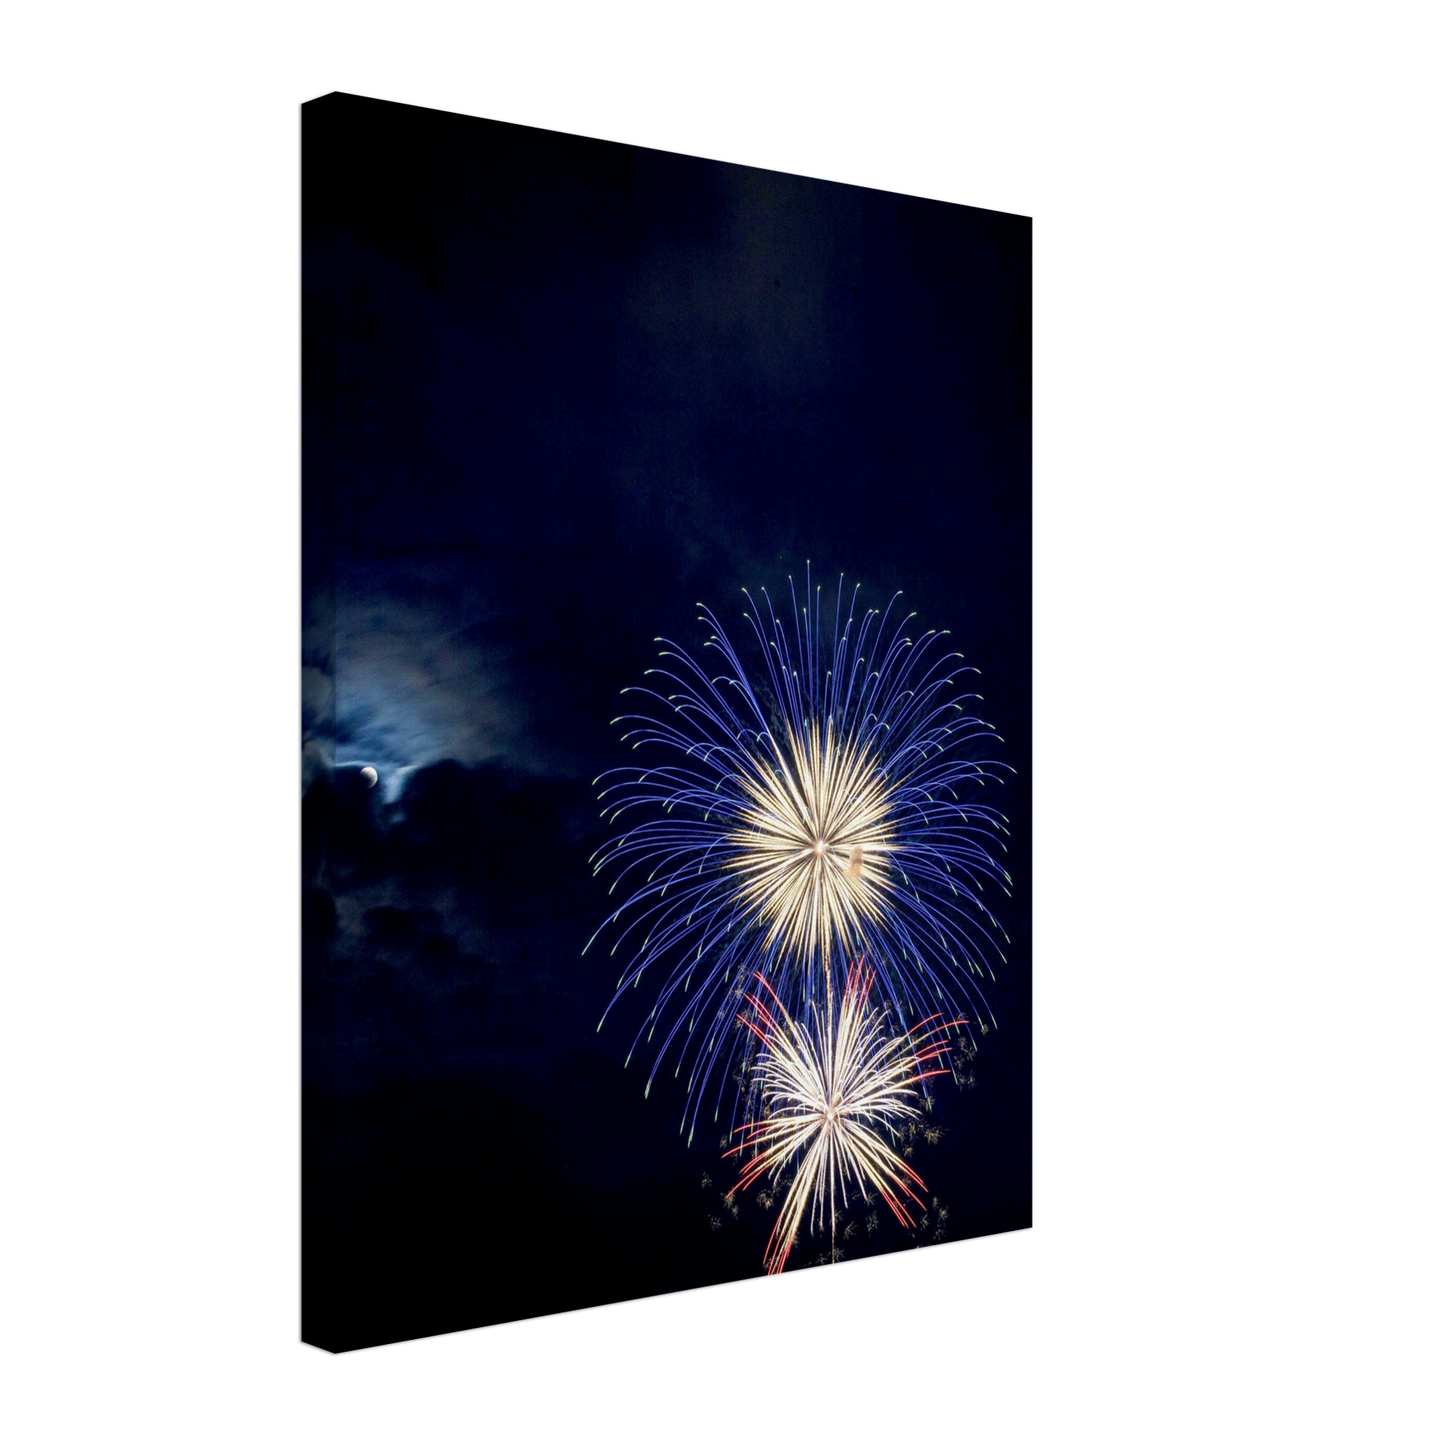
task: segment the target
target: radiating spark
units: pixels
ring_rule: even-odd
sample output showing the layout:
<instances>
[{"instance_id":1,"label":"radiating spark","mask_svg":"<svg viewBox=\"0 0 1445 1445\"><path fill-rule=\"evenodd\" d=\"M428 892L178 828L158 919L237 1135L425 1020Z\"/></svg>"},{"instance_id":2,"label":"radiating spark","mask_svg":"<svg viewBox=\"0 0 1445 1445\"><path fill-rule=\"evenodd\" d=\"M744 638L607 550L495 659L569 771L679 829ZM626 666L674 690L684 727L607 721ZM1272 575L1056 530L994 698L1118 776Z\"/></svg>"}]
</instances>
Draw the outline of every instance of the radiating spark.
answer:
<instances>
[{"instance_id":1,"label":"radiating spark","mask_svg":"<svg viewBox=\"0 0 1445 1445\"><path fill-rule=\"evenodd\" d=\"M814 1232L825 1218L836 1241L837 1212L848 1204L850 1187L865 1197L870 1185L905 1227L912 1227L910 1203L923 1214L927 1208L913 1188L925 1188L919 1175L898 1155L883 1136L921 1115L916 1103L922 1079L948 1070L928 1067L943 1059L948 1049L941 1031L959 1021L928 1018L906 1034L889 1033L885 1012L870 1006L874 972L860 962L850 969L840 1002L829 996L807 1024L795 1020L761 974L740 1021L757 1038L762 1117L741 1127L742 1142L729 1152L747 1157L730 1197L765 1177L772 1187L791 1164L795 1170L765 1252L764 1263L769 1274L783 1270L806 1215Z\"/></svg>"},{"instance_id":2,"label":"radiating spark","mask_svg":"<svg viewBox=\"0 0 1445 1445\"><path fill-rule=\"evenodd\" d=\"M672 1049L690 1100L682 1121L691 1139L708 1080L717 1074L715 1119L731 1076L745 1117L752 1092L745 1070L756 1041L731 1028L748 980L759 973L794 1014L840 987L847 959L876 959L880 991L899 1020L962 1011L967 998L988 1018L978 985L992 976L1007 939L985 896L990 884L1008 892L1009 876L1000 859L1008 820L980 797L1007 769L987 757L998 735L973 712L980 696L963 688L969 669L935 631L910 638L895 597L884 610L858 610L856 587L845 610L841 578L832 617L826 620L821 588L793 601L789 622L747 593L746 619L762 660L749 671L710 609L700 609L719 668L710 669L670 642L643 687L626 690L650 709L617 719L646 764L613 771L598 779L607 820L621 829L593 856L596 870L612 869L619 906L603 924L626 959L610 1009L654 967L665 977L627 1056L649 1042L656 1050L647 1088Z\"/></svg>"}]
</instances>

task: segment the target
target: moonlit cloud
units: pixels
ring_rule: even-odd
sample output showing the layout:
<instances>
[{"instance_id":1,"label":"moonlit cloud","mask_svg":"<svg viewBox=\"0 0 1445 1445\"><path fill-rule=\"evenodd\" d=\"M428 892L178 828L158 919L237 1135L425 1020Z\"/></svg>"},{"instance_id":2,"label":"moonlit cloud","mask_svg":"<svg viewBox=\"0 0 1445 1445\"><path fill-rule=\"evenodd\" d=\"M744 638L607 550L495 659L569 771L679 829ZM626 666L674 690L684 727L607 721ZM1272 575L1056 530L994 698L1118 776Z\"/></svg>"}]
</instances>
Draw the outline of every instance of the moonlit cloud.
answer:
<instances>
[{"instance_id":1,"label":"moonlit cloud","mask_svg":"<svg viewBox=\"0 0 1445 1445\"><path fill-rule=\"evenodd\" d=\"M373 570L338 592L336 636L336 764L376 767L387 799L396 797L410 772L445 759L471 764L497 759L522 770L537 770L540 762L528 741L526 710L513 683L509 648L501 637L496 615L476 589L422 569L393 568L383 573Z\"/></svg>"}]
</instances>

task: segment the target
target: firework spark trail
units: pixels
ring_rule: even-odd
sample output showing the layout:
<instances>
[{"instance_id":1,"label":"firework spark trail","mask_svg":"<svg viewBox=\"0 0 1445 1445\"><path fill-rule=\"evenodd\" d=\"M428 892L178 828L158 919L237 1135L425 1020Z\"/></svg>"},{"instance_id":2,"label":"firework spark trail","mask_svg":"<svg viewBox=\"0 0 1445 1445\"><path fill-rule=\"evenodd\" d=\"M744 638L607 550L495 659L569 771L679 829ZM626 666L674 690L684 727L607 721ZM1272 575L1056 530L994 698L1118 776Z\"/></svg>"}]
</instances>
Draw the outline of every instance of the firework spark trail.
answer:
<instances>
[{"instance_id":1,"label":"firework spark trail","mask_svg":"<svg viewBox=\"0 0 1445 1445\"><path fill-rule=\"evenodd\" d=\"M938 1016L924 1021L907 1034L890 1034L883 1012L869 1006L874 973L860 962L850 969L840 1003L835 1009L831 993L821 1009L813 1005L811 1028L794 1019L760 974L758 991L747 997L753 1013L738 1017L762 1048L757 1069L763 1118L740 1127L742 1142L724 1156L750 1154L730 1197L767 1175L773 1184L792 1161L797 1167L763 1256L767 1273L782 1272L807 1214L815 1232L826 1216L834 1240L839 1207L847 1207L850 1182L863 1194L870 1183L905 1227L912 1227L909 1202L923 1214L925 1206L912 1187L925 1188L923 1181L886 1142L882 1134L921 1114L915 1103L921 1080L948 1070L928 1067L946 1057L945 1025Z\"/></svg>"},{"instance_id":2,"label":"firework spark trail","mask_svg":"<svg viewBox=\"0 0 1445 1445\"><path fill-rule=\"evenodd\" d=\"M990 881L1008 892L1009 876L998 858L1008 820L976 796L988 782L1001 782L1004 765L970 755L998 735L970 710L980 695L957 690L970 668L931 631L912 640L893 608L858 611L856 587L845 613L841 578L828 639L821 588L792 607L791 627L747 593L745 616L765 660L756 685L712 611L700 610L724 669L716 676L667 641L646 686L626 690L651 702L662 715L626 714L624 741L662 755L653 766L612 770L597 780L609 823L623 826L592 858L597 871L615 867L623 901L598 931L617 925L612 952L632 951L608 1010L655 965L668 973L627 1057L663 1030L646 1088L675 1044L678 1076L688 1069L684 1126L691 1138L708 1081L722 1062L713 1118L717 1118L739 1046L747 1063L756 1041L730 1028L747 978L760 972L794 1014L838 983L843 959L865 956L878 960L880 989L901 1021L942 1009L958 1013L967 997L992 1021L979 989L1008 940L982 893Z\"/></svg>"}]
</instances>

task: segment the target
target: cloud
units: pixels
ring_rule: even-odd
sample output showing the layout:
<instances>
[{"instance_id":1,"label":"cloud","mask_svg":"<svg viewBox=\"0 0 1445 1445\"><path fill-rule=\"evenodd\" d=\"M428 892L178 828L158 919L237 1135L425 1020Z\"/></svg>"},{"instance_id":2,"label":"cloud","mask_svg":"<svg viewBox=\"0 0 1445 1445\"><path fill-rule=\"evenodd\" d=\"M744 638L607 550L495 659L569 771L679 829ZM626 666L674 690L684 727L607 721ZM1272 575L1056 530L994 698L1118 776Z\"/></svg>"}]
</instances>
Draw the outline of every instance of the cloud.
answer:
<instances>
[{"instance_id":1,"label":"cloud","mask_svg":"<svg viewBox=\"0 0 1445 1445\"><path fill-rule=\"evenodd\" d=\"M332 569L306 579L306 590L303 601L302 632L302 664L329 676L334 665L334 590L329 586ZM327 519L307 519L307 528L320 529Z\"/></svg>"},{"instance_id":2,"label":"cloud","mask_svg":"<svg viewBox=\"0 0 1445 1445\"><path fill-rule=\"evenodd\" d=\"M443 760L474 764L496 759L523 771L544 772L549 764L532 742L527 706L514 680L509 624L476 584L446 564L376 566L348 571L337 592L335 703L336 759L338 767L372 765L381 776L383 798L396 799L408 775Z\"/></svg>"},{"instance_id":3,"label":"cloud","mask_svg":"<svg viewBox=\"0 0 1445 1445\"><path fill-rule=\"evenodd\" d=\"M334 664L334 606L331 592L316 588L313 582L306 596L303 612L301 698L302 782L303 795L317 777L331 772L334 766L335 713Z\"/></svg>"},{"instance_id":4,"label":"cloud","mask_svg":"<svg viewBox=\"0 0 1445 1445\"><path fill-rule=\"evenodd\" d=\"M330 745L314 738L309 738L303 741L302 752L302 790L303 796L317 778L331 773L334 766L333 750Z\"/></svg>"},{"instance_id":5,"label":"cloud","mask_svg":"<svg viewBox=\"0 0 1445 1445\"><path fill-rule=\"evenodd\" d=\"M330 679L320 668L301 668L301 736L305 737L312 733L329 733L335 725L331 707L335 692Z\"/></svg>"}]
</instances>

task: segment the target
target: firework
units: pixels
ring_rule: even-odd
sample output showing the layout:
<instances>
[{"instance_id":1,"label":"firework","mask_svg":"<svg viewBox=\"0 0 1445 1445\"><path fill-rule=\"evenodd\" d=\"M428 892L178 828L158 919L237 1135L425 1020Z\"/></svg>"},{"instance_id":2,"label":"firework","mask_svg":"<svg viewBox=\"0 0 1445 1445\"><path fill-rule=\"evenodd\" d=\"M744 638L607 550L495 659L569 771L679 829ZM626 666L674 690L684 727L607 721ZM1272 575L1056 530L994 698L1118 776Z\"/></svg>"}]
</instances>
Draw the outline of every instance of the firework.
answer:
<instances>
[{"instance_id":1,"label":"firework","mask_svg":"<svg viewBox=\"0 0 1445 1445\"><path fill-rule=\"evenodd\" d=\"M757 1075L762 1117L741 1127L742 1142L728 1153L749 1156L732 1194L765 1177L774 1185L790 1164L795 1170L767 1246L763 1263L770 1274L783 1270L806 1215L814 1232L825 1219L835 1242L838 1211L847 1206L850 1187L862 1195L871 1186L905 1227L912 1227L910 1203L923 1215L927 1207L915 1192L924 1182L883 1137L921 1116L916 1101L921 1080L947 1070L932 1068L948 1051L939 1019L925 1020L907 1034L891 1034L883 1011L869 1007L873 973L860 963L849 971L841 1000L835 1008L831 994L806 1027L793 1018L761 975L758 990L747 998L752 1012L738 1016L760 1045Z\"/></svg>"},{"instance_id":2,"label":"firework","mask_svg":"<svg viewBox=\"0 0 1445 1445\"><path fill-rule=\"evenodd\" d=\"M718 1077L714 1119L737 1061L745 1074L757 1041L731 1027L747 979L760 973L791 1014L840 987L846 959L877 959L880 993L900 1022L972 1006L991 1020L978 985L991 976L1008 940L984 897L987 884L1007 889L1010 879L1000 860L1008 820L979 795L1006 770L985 756L998 737L973 711L980 695L963 689L973 670L933 630L911 638L896 595L884 610L859 610L857 587L845 607L841 578L834 607L825 610L821 588L794 599L788 622L745 592L747 623L761 658L750 672L710 609L701 607L711 670L663 638L662 665L649 671L646 685L626 690L648 709L615 720L649 765L615 770L598 779L608 823L621 828L592 859L597 870L616 869L611 891L623 900L602 926L615 932L611 950L627 959L613 1003L655 967L664 979L628 1055L644 1042L658 1045L646 1088L675 1047L677 1076L687 1070L689 1140L709 1078Z\"/></svg>"}]
</instances>

